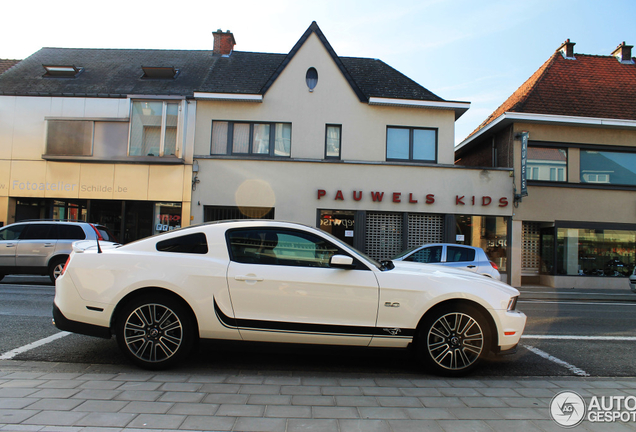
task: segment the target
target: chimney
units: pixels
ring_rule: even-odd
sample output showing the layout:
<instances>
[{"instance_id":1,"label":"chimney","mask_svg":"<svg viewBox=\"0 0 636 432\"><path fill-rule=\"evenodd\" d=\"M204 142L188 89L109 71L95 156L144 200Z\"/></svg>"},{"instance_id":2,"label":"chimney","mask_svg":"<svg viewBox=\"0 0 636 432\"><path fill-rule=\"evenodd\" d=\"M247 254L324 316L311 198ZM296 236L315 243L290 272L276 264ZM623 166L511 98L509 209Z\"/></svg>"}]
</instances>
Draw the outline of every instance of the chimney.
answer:
<instances>
[{"instance_id":1,"label":"chimney","mask_svg":"<svg viewBox=\"0 0 636 432\"><path fill-rule=\"evenodd\" d=\"M570 39L567 39L558 49L557 51L561 51L561 53L565 59L574 60L575 60L574 53L574 47L575 43L570 41Z\"/></svg>"},{"instance_id":2,"label":"chimney","mask_svg":"<svg viewBox=\"0 0 636 432\"><path fill-rule=\"evenodd\" d=\"M213 32L214 40L213 54L216 55L218 54L227 56L231 54L236 43L233 34L228 30L224 33L220 28L215 32Z\"/></svg>"},{"instance_id":3,"label":"chimney","mask_svg":"<svg viewBox=\"0 0 636 432\"><path fill-rule=\"evenodd\" d=\"M634 64L632 57L631 50L634 46L628 46L624 41L610 54L617 58L618 61L623 64Z\"/></svg>"}]
</instances>

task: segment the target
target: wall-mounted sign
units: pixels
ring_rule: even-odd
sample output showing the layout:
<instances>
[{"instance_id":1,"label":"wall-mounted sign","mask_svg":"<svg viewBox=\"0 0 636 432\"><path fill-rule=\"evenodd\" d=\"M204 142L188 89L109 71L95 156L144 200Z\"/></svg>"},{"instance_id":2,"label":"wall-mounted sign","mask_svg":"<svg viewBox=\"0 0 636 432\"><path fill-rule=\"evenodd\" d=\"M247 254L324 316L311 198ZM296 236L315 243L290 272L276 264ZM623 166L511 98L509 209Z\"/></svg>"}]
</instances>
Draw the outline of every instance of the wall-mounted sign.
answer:
<instances>
[{"instance_id":1,"label":"wall-mounted sign","mask_svg":"<svg viewBox=\"0 0 636 432\"><path fill-rule=\"evenodd\" d=\"M336 201L345 201L349 200L356 201L361 201L368 200L372 202L386 202L416 204L420 203L430 205L436 203L436 194L431 194L420 195L415 193L408 193L396 192L386 193L383 191L363 191L355 190L350 193L345 193L341 190L338 190L334 193L329 194L325 189L317 189L317 200L330 199ZM487 207L493 205L500 207L507 207L509 202L507 197L493 198L489 196L477 196L455 195L455 205L467 205Z\"/></svg>"},{"instance_id":2,"label":"wall-mounted sign","mask_svg":"<svg viewBox=\"0 0 636 432\"><path fill-rule=\"evenodd\" d=\"M520 196L528 196L527 185L527 166L528 144L528 140L529 132L522 132L521 135L521 185Z\"/></svg>"}]
</instances>

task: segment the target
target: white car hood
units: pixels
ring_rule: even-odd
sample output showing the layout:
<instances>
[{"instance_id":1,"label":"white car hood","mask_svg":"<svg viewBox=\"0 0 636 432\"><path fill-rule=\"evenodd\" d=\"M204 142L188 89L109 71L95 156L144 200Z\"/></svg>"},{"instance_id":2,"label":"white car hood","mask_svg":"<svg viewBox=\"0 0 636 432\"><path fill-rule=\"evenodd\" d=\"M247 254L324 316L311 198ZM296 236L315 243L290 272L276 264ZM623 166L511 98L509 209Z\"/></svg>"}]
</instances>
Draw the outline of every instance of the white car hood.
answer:
<instances>
[{"instance_id":1,"label":"white car hood","mask_svg":"<svg viewBox=\"0 0 636 432\"><path fill-rule=\"evenodd\" d=\"M511 296L517 296L520 294L518 290L507 284L498 280L472 272L467 270L439 265L400 261L393 261L395 268L389 271L407 275L424 274L434 276L444 276L455 279L462 279L468 282L491 286Z\"/></svg>"}]
</instances>

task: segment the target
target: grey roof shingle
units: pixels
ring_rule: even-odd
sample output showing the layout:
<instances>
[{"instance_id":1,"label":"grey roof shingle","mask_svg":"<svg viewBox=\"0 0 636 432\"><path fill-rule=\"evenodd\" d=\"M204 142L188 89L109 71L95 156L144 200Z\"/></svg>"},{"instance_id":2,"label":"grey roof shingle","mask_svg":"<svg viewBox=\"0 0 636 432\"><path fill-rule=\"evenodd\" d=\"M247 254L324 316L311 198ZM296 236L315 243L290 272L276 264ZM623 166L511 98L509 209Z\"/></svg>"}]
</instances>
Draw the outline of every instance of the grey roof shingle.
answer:
<instances>
[{"instance_id":1,"label":"grey roof shingle","mask_svg":"<svg viewBox=\"0 0 636 432\"><path fill-rule=\"evenodd\" d=\"M208 50L93 49L43 48L22 61L0 76L0 95L82 96L91 97L125 97L129 95L176 95L192 97L195 92L249 94L265 94L268 89L312 32L316 33L361 101L368 101L369 97L379 97L436 101L444 100L380 60L337 56L314 21L289 54L258 53L235 51L229 56L221 56ZM84 69L76 78L59 78L43 77L45 71L42 65L73 65ZM181 71L175 79L143 79L141 66L166 67L176 67Z\"/></svg>"},{"instance_id":2,"label":"grey roof shingle","mask_svg":"<svg viewBox=\"0 0 636 432\"><path fill-rule=\"evenodd\" d=\"M28 95L121 97L130 94L157 95L191 95L193 91L203 80L214 61L211 51L179 50L90 49L43 48L25 59L1 76L0 81L0 94L11 95ZM165 80L151 79L142 79L142 66L173 66L181 70L176 79ZM85 69L75 78L52 78L42 77L45 73L44 65L73 65Z\"/></svg>"}]
</instances>

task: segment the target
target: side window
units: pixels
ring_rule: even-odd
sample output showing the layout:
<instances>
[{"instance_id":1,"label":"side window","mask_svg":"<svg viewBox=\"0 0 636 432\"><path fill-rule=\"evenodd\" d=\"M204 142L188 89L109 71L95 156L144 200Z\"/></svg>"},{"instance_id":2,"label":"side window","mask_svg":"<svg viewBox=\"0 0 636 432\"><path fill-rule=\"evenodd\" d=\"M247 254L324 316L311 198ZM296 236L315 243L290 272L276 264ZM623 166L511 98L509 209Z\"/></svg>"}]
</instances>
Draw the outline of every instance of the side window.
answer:
<instances>
[{"instance_id":1,"label":"side window","mask_svg":"<svg viewBox=\"0 0 636 432\"><path fill-rule=\"evenodd\" d=\"M421 249L408 257L407 261L413 261L423 263L437 263L441 262L442 250L442 246L433 246Z\"/></svg>"},{"instance_id":2,"label":"side window","mask_svg":"<svg viewBox=\"0 0 636 432\"><path fill-rule=\"evenodd\" d=\"M447 249L447 255L446 262L467 262L474 261L475 257L475 250L473 249L460 247L448 246Z\"/></svg>"},{"instance_id":3,"label":"side window","mask_svg":"<svg viewBox=\"0 0 636 432\"><path fill-rule=\"evenodd\" d=\"M63 240L82 240L86 238L86 236L82 228L76 225L60 225L58 228L58 239Z\"/></svg>"},{"instance_id":4,"label":"side window","mask_svg":"<svg viewBox=\"0 0 636 432\"><path fill-rule=\"evenodd\" d=\"M206 254L208 250L207 240L205 234L201 233L194 233L157 242L156 249L161 252L196 254Z\"/></svg>"},{"instance_id":5,"label":"side window","mask_svg":"<svg viewBox=\"0 0 636 432\"><path fill-rule=\"evenodd\" d=\"M19 240L52 240L57 238L57 226L52 224L41 224L30 224L26 229Z\"/></svg>"},{"instance_id":6,"label":"side window","mask_svg":"<svg viewBox=\"0 0 636 432\"><path fill-rule=\"evenodd\" d=\"M339 248L326 240L308 233L290 230L253 229L251 230L235 230L228 234L232 259L234 261L242 263L311 267L329 267L329 260L335 254L339 253Z\"/></svg>"},{"instance_id":7,"label":"side window","mask_svg":"<svg viewBox=\"0 0 636 432\"><path fill-rule=\"evenodd\" d=\"M0 231L0 240L17 240L26 225L16 225L14 226L10 226L6 227Z\"/></svg>"},{"instance_id":8,"label":"side window","mask_svg":"<svg viewBox=\"0 0 636 432\"><path fill-rule=\"evenodd\" d=\"M340 159L341 155L341 133L342 125L326 125L325 148L325 157L328 159Z\"/></svg>"}]
</instances>

